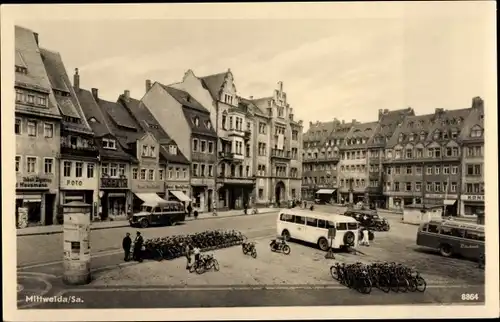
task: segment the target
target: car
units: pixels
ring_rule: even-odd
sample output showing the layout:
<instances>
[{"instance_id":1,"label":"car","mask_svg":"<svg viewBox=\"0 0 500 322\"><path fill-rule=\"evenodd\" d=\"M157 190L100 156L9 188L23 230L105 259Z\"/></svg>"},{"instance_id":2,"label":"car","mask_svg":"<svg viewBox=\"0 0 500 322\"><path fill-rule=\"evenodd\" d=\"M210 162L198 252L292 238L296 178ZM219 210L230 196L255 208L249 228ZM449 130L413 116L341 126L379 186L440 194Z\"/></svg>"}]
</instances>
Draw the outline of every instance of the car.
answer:
<instances>
[{"instance_id":1,"label":"car","mask_svg":"<svg viewBox=\"0 0 500 322\"><path fill-rule=\"evenodd\" d=\"M379 216L376 210L360 209L352 209L352 208L345 211L344 215L354 218L359 222L361 226L366 228L371 229L378 231L389 231L390 227L388 221L384 218Z\"/></svg>"}]
</instances>

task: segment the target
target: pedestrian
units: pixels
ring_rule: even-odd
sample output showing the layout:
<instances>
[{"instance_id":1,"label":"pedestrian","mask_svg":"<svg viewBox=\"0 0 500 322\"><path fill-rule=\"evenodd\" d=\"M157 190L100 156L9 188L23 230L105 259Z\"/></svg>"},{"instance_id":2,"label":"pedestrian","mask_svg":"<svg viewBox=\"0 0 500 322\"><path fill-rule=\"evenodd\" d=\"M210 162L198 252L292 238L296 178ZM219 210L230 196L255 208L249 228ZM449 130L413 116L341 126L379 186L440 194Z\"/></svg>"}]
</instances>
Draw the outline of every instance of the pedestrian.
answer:
<instances>
[{"instance_id":1,"label":"pedestrian","mask_svg":"<svg viewBox=\"0 0 500 322\"><path fill-rule=\"evenodd\" d=\"M314 209L314 205L311 205L310 207L310 211L313 211Z\"/></svg>"},{"instance_id":2,"label":"pedestrian","mask_svg":"<svg viewBox=\"0 0 500 322\"><path fill-rule=\"evenodd\" d=\"M361 244L365 246L370 246L369 243L369 233L368 229L364 228L362 232L363 238L362 237L362 242Z\"/></svg>"},{"instance_id":3,"label":"pedestrian","mask_svg":"<svg viewBox=\"0 0 500 322\"><path fill-rule=\"evenodd\" d=\"M141 257L142 253L143 242L144 242L140 232L138 231L136 235L136 237L134 241L134 249L133 256L134 260L141 262L143 261L142 256Z\"/></svg>"},{"instance_id":4,"label":"pedestrian","mask_svg":"<svg viewBox=\"0 0 500 322\"><path fill-rule=\"evenodd\" d=\"M187 270L190 269L192 260L192 247L188 241L185 246L185 255L187 260L186 267Z\"/></svg>"},{"instance_id":5,"label":"pedestrian","mask_svg":"<svg viewBox=\"0 0 500 322\"><path fill-rule=\"evenodd\" d=\"M304 209L307 209L307 201L304 201Z\"/></svg>"},{"instance_id":6,"label":"pedestrian","mask_svg":"<svg viewBox=\"0 0 500 322\"><path fill-rule=\"evenodd\" d=\"M247 215L248 207L247 203L244 203L244 215Z\"/></svg>"},{"instance_id":7,"label":"pedestrian","mask_svg":"<svg viewBox=\"0 0 500 322\"><path fill-rule=\"evenodd\" d=\"M192 202L189 202L187 207L188 217L191 217L191 214L193 209L191 203Z\"/></svg>"},{"instance_id":8,"label":"pedestrian","mask_svg":"<svg viewBox=\"0 0 500 322\"><path fill-rule=\"evenodd\" d=\"M214 216L217 216L217 210L216 203L214 200L213 205L213 211L212 215Z\"/></svg>"},{"instance_id":9,"label":"pedestrian","mask_svg":"<svg viewBox=\"0 0 500 322\"><path fill-rule=\"evenodd\" d=\"M194 247L193 251L194 257L194 265L198 265L200 261L200 249L198 247Z\"/></svg>"},{"instance_id":10,"label":"pedestrian","mask_svg":"<svg viewBox=\"0 0 500 322\"><path fill-rule=\"evenodd\" d=\"M130 253L132 241L130 237L130 233L127 232L125 237L123 238L122 245L124 252L124 261L129 261L130 257Z\"/></svg>"},{"instance_id":11,"label":"pedestrian","mask_svg":"<svg viewBox=\"0 0 500 322\"><path fill-rule=\"evenodd\" d=\"M193 213L195 221L198 217L198 212L196 209Z\"/></svg>"}]
</instances>

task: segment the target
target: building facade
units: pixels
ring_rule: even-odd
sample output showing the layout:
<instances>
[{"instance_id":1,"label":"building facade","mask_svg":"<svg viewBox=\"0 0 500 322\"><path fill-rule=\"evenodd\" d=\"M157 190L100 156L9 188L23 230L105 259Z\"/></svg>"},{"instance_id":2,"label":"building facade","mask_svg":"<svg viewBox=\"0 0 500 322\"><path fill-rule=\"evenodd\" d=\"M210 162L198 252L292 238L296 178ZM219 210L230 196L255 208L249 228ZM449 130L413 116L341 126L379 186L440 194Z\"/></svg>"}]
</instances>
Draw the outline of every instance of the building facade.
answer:
<instances>
[{"instance_id":1,"label":"building facade","mask_svg":"<svg viewBox=\"0 0 500 322\"><path fill-rule=\"evenodd\" d=\"M378 122L360 123L352 120L352 125L350 130L344 138L344 142L340 149L339 174L339 194L341 203L346 202L352 203L363 202L368 202L368 195L370 178L369 174L367 146L368 142L372 137L378 125Z\"/></svg>"},{"instance_id":2,"label":"building facade","mask_svg":"<svg viewBox=\"0 0 500 322\"><path fill-rule=\"evenodd\" d=\"M211 119L210 112L186 91L155 82L142 99L142 102L164 129L168 129L168 133L177 144L180 151L189 161L191 165L190 183L191 187L191 197L194 209L200 212L211 211L215 197L215 192L216 146L217 135Z\"/></svg>"},{"instance_id":3,"label":"building facade","mask_svg":"<svg viewBox=\"0 0 500 322\"><path fill-rule=\"evenodd\" d=\"M461 170L462 176L461 185L461 191L459 209L459 215L469 216L478 214L485 211L484 176L485 167L484 166L484 101L479 97L475 97L472 102L471 111L465 122L459 138L462 145L462 165Z\"/></svg>"},{"instance_id":4,"label":"building facade","mask_svg":"<svg viewBox=\"0 0 500 322\"><path fill-rule=\"evenodd\" d=\"M439 205L445 205L447 213L457 213L457 203L459 199L461 171L460 167L461 153L458 137L463 127L464 121L471 109L446 111L442 109L436 109L434 114L407 117L394 133L386 147L384 163L385 173L384 194L387 198L387 207L392 208L402 208L406 205L412 204Z\"/></svg>"},{"instance_id":5,"label":"building facade","mask_svg":"<svg viewBox=\"0 0 500 322\"><path fill-rule=\"evenodd\" d=\"M61 116L55 96L40 53L38 34L30 30L15 26L15 81L14 86L16 94L15 101L15 123L16 145L15 165L16 175L16 195L15 210L17 227L25 227L29 225L49 225L57 222L57 206L59 202L59 157L61 143L60 136Z\"/></svg>"},{"instance_id":6,"label":"building facade","mask_svg":"<svg viewBox=\"0 0 500 322\"><path fill-rule=\"evenodd\" d=\"M288 102L286 93L283 89L283 83L278 81L278 88L274 90L272 96L256 99L249 99L258 110L255 114L254 129L257 139L254 145L254 152L257 156L254 167L257 171L257 202L264 203L283 204L294 199L299 199L301 194L302 174L302 153L298 153L302 146L303 125L301 121L295 121L293 111Z\"/></svg>"}]
</instances>

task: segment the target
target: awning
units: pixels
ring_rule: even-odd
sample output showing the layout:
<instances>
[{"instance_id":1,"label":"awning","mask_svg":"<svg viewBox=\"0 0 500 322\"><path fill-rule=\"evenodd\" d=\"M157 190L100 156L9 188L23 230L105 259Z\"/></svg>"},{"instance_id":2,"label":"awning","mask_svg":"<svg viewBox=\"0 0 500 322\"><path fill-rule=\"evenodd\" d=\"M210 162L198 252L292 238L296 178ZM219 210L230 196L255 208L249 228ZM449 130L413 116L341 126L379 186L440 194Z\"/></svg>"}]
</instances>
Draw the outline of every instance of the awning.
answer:
<instances>
[{"instance_id":1,"label":"awning","mask_svg":"<svg viewBox=\"0 0 500 322\"><path fill-rule=\"evenodd\" d=\"M179 201L191 201L191 199L185 194L181 191L170 190L169 192L173 194Z\"/></svg>"},{"instance_id":2,"label":"awning","mask_svg":"<svg viewBox=\"0 0 500 322\"><path fill-rule=\"evenodd\" d=\"M20 199L27 203L31 202L34 203L41 202L42 200L42 195L40 194L25 194L23 195L16 195L16 199Z\"/></svg>"},{"instance_id":3,"label":"awning","mask_svg":"<svg viewBox=\"0 0 500 322\"><path fill-rule=\"evenodd\" d=\"M444 205L454 205L457 201L458 200L444 200Z\"/></svg>"},{"instance_id":4,"label":"awning","mask_svg":"<svg viewBox=\"0 0 500 322\"><path fill-rule=\"evenodd\" d=\"M108 195L107 193L108 197L121 197L125 198L126 196L126 194L124 193L108 193Z\"/></svg>"},{"instance_id":5,"label":"awning","mask_svg":"<svg viewBox=\"0 0 500 322\"><path fill-rule=\"evenodd\" d=\"M337 190L335 189L321 189L317 191L316 194L332 194Z\"/></svg>"},{"instance_id":6,"label":"awning","mask_svg":"<svg viewBox=\"0 0 500 322\"><path fill-rule=\"evenodd\" d=\"M135 193L136 196L140 199L144 201L143 205L150 206L154 207L160 204L166 203L167 201L158 196L156 193Z\"/></svg>"}]
</instances>

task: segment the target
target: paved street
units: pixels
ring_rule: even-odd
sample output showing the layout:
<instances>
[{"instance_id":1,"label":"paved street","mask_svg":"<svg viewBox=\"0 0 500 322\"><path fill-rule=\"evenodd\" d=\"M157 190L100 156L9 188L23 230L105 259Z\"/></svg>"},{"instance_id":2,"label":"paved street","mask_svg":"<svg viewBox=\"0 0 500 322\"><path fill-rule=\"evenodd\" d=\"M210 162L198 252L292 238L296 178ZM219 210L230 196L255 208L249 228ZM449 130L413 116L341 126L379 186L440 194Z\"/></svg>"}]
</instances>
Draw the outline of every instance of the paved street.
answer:
<instances>
[{"instance_id":1,"label":"paved street","mask_svg":"<svg viewBox=\"0 0 500 322\"><path fill-rule=\"evenodd\" d=\"M475 263L460 259L450 259L418 249L414 244L417 227L400 223L398 215L386 214L391 223L391 232L378 232L371 246L360 248L362 255L337 253L335 261L323 258L325 253L313 247L291 242L292 253L287 256L269 251L268 241L275 235L276 213L192 222L179 226L142 229L145 238L188 233L210 229L232 229L239 230L256 241L258 254L257 260L242 254L240 246L213 252L220 264L220 272L207 272L201 275L186 272L184 259L158 262L148 261L141 263L123 263L120 248L122 235L131 228L120 228L92 231L92 242L93 252L92 267L93 283L83 287L71 287L61 284L62 266L61 261L62 235L30 236L18 237L18 290L20 307L87 307L91 308L118 307L184 307L262 305L330 305L436 303L461 302L460 293L479 293L479 301L483 301L484 271L477 268ZM353 262L397 261L413 267L421 272L428 284L428 289L423 293L392 293L386 294L374 289L370 295L363 295L338 284L329 274L329 266L336 261ZM26 295L61 295L73 303L27 303Z\"/></svg>"}]
</instances>

